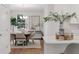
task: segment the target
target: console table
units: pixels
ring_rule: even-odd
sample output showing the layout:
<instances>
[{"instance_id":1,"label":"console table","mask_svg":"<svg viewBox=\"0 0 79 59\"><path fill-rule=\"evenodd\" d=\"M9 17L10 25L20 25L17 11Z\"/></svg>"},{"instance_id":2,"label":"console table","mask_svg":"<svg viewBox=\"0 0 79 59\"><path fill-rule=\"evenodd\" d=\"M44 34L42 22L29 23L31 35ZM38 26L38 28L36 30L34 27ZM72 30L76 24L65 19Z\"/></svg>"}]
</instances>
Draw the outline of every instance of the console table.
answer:
<instances>
[{"instance_id":1,"label":"console table","mask_svg":"<svg viewBox=\"0 0 79 59\"><path fill-rule=\"evenodd\" d=\"M48 54L52 54L50 53L55 54L63 53L68 45L72 44L73 43L79 44L79 35L74 35L72 40L64 40L60 41L62 40L57 40L55 35L51 35L53 36L47 36L43 37L44 41L44 53Z\"/></svg>"}]
</instances>

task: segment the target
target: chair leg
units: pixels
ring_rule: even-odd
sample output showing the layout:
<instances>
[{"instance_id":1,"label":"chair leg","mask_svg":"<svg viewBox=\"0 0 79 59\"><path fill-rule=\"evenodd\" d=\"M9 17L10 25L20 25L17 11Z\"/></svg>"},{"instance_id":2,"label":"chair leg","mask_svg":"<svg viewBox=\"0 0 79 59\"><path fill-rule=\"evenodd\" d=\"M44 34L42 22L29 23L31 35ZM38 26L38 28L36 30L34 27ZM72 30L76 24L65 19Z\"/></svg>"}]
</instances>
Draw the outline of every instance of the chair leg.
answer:
<instances>
[{"instance_id":1,"label":"chair leg","mask_svg":"<svg viewBox=\"0 0 79 59\"><path fill-rule=\"evenodd\" d=\"M15 41L15 47L17 45L17 41Z\"/></svg>"},{"instance_id":2,"label":"chair leg","mask_svg":"<svg viewBox=\"0 0 79 59\"><path fill-rule=\"evenodd\" d=\"M25 44L26 46L28 43L26 39Z\"/></svg>"},{"instance_id":3,"label":"chair leg","mask_svg":"<svg viewBox=\"0 0 79 59\"><path fill-rule=\"evenodd\" d=\"M13 39L13 45L15 45L15 41Z\"/></svg>"},{"instance_id":4,"label":"chair leg","mask_svg":"<svg viewBox=\"0 0 79 59\"><path fill-rule=\"evenodd\" d=\"M24 47L26 45L26 41L24 41Z\"/></svg>"},{"instance_id":5,"label":"chair leg","mask_svg":"<svg viewBox=\"0 0 79 59\"><path fill-rule=\"evenodd\" d=\"M34 39L32 39L32 43L34 44Z\"/></svg>"}]
</instances>

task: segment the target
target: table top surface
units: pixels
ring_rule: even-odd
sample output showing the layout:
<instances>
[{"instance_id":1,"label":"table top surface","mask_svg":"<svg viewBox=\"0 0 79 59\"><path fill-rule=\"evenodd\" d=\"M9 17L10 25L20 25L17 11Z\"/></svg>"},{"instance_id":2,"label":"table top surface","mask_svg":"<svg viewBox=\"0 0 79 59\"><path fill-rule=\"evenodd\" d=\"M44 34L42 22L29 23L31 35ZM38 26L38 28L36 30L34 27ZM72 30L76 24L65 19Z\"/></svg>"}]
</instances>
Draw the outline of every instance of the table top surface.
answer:
<instances>
[{"instance_id":1,"label":"table top surface","mask_svg":"<svg viewBox=\"0 0 79 59\"><path fill-rule=\"evenodd\" d=\"M79 43L79 35L74 35L72 40L57 40L55 36L53 35L51 36L44 36L43 38L45 42L45 43L50 44L57 44L66 43L70 43L68 44L73 43Z\"/></svg>"},{"instance_id":2,"label":"table top surface","mask_svg":"<svg viewBox=\"0 0 79 59\"><path fill-rule=\"evenodd\" d=\"M21 33L16 32L12 32L9 34L30 34L32 32L24 32L26 33L19 32Z\"/></svg>"}]
</instances>

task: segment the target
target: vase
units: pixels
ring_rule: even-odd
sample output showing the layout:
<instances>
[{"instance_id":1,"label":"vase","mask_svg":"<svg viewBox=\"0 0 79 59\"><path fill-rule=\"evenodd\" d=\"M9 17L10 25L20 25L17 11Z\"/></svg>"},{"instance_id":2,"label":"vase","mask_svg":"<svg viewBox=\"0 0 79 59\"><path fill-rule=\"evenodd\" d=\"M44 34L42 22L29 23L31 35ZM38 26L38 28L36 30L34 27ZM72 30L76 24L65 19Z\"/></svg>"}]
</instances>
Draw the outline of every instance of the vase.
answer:
<instances>
[{"instance_id":1,"label":"vase","mask_svg":"<svg viewBox=\"0 0 79 59\"><path fill-rule=\"evenodd\" d=\"M63 22L60 22L59 33L60 35L64 35L64 33Z\"/></svg>"},{"instance_id":2,"label":"vase","mask_svg":"<svg viewBox=\"0 0 79 59\"><path fill-rule=\"evenodd\" d=\"M14 25L11 25L11 32L14 32Z\"/></svg>"}]
</instances>

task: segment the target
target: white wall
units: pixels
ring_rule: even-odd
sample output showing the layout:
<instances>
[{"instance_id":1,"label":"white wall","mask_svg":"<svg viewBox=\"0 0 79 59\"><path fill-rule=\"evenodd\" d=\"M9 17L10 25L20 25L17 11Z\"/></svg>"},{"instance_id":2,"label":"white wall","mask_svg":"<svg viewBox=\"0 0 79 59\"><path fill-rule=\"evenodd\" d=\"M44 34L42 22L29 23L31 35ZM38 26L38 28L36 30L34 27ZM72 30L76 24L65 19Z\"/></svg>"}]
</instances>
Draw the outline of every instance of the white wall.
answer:
<instances>
[{"instance_id":1,"label":"white wall","mask_svg":"<svg viewBox=\"0 0 79 59\"><path fill-rule=\"evenodd\" d=\"M15 11L10 11L10 15L13 16L17 16L17 14L21 14L27 16L42 16L43 14L43 12L41 11L23 11L13 10Z\"/></svg>"},{"instance_id":2,"label":"white wall","mask_svg":"<svg viewBox=\"0 0 79 59\"><path fill-rule=\"evenodd\" d=\"M54 9L54 5L50 4L47 4L44 9L44 15L45 17L49 15L50 11L53 11Z\"/></svg>"},{"instance_id":3,"label":"white wall","mask_svg":"<svg viewBox=\"0 0 79 59\"><path fill-rule=\"evenodd\" d=\"M44 23L44 33L45 35L43 36L47 36L45 37L55 35L59 30L59 23L58 22L50 21L46 21L48 22Z\"/></svg>"},{"instance_id":4,"label":"white wall","mask_svg":"<svg viewBox=\"0 0 79 59\"><path fill-rule=\"evenodd\" d=\"M0 40L0 53L10 53L10 23L9 14L9 10L2 5L0 5L0 35L1 33Z\"/></svg>"},{"instance_id":5,"label":"white wall","mask_svg":"<svg viewBox=\"0 0 79 59\"><path fill-rule=\"evenodd\" d=\"M65 13L63 12L67 12L71 13L76 12L77 15L79 15L79 9L78 11L79 7L79 4L55 4L54 7L54 11L60 12Z\"/></svg>"}]
</instances>

